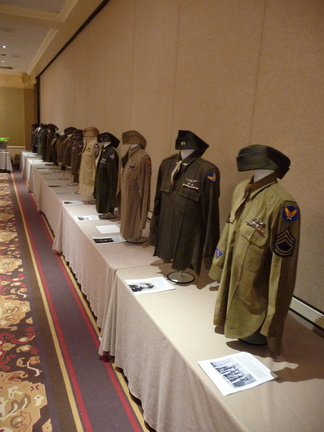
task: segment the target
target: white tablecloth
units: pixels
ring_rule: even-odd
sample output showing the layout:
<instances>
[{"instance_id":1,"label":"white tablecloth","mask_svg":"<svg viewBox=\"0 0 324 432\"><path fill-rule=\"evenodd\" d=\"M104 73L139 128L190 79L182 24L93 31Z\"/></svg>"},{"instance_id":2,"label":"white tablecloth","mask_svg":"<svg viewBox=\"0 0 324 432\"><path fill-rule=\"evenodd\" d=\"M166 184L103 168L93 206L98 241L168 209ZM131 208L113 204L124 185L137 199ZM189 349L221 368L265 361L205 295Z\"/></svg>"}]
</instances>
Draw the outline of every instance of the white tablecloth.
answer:
<instances>
[{"instance_id":1,"label":"white tablecloth","mask_svg":"<svg viewBox=\"0 0 324 432\"><path fill-rule=\"evenodd\" d=\"M101 353L106 350L115 356L115 364L124 370L131 393L141 400L145 418L149 424L159 432L181 431L192 432L244 432L319 432L323 430L324 416L322 405L324 393L324 371L323 367L324 341L288 315L284 335L282 355L275 360L270 357L267 347L258 347L247 345L241 342L227 339L222 335L216 333L212 321L214 307L217 294L216 289L201 277L189 286L177 286L176 290L135 296L126 284L124 279L135 279L169 274L170 266L164 265L119 270L110 305L110 309L102 335ZM199 366L196 361L214 359L243 350L252 353L276 374L276 379L251 389L224 397Z\"/></svg>"},{"instance_id":2,"label":"white tablecloth","mask_svg":"<svg viewBox=\"0 0 324 432\"><path fill-rule=\"evenodd\" d=\"M10 155L10 153L5 151L0 151L0 170L11 171L12 171L12 165Z\"/></svg>"},{"instance_id":3,"label":"white tablecloth","mask_svg":"<svg viewBox=\"0 0 324 432\"><path fill-rule=\"evenodd\" d=\"M98 319L98 326L102 329L100 353L108 352L115 357L115 364L124 370L131 392L141 400L146 421L159 432L258 432L262 430L266 432L322 432L324 421L322 402L324 394L324 344L321 338L288 316L284 334L282 354L278 359L272 359L266 347L255 347L226 339L223 335L215 333L212 320L217 290L206 274L199 277L189 286L178 285L175 290L158 293L135 296L126 284L125 279L145 278L160 275L166 276L171 270L170 266L153 257L153 247L146 244L136 245L125 243L96 245L91 236L102 236L96 226L120 223L118 218L110 221L77 221L76 216L96 215L95 206L86 204L80 205L62 204L63 200L84 200L55 173L49 172L39 160L31 170L31 186L40 210L44 212L55 234L54 249L64 254L90 303L91 308ZM196 361L211 359L234 353L241 350L251 352L275 373L277 378L258 387L224 397L198 365ZM50 187L57 184L61 187Z\"/></svg>"}]
</instances>

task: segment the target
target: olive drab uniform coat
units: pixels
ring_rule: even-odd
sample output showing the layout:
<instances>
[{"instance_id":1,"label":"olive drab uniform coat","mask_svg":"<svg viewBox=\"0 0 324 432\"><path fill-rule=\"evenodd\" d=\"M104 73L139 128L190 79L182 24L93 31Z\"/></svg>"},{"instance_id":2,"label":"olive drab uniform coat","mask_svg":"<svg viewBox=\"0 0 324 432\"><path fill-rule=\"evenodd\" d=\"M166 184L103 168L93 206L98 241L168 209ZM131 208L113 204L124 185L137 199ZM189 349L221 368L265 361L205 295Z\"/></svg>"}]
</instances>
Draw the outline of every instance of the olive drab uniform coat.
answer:
<instances>
[{"instance_id":1,"label":"olive drab uniform coat","mask_svg":"<svg viewBox=\"0 0 324 432\"><path fill-rule=\"evenodd\" d=\"M150 203L151 164L150 156L146 152L142 144L137 144L136 146L129 148L125 156L122 157L121 162L120 185L120 215L121 219L120 230L122 237L127 240L132 240L140 238L143 230L145 226Z\"/></svg>"},{"instance_id":2,"label":"olive drab uniform coat","mask_svg":"<svg viewBox=\"0 0 324 432\"><path fill-rule=\"evenodd\" d=\"M93 195L94 191L95 178L96 166L96 160L99 154L99 145L96 138L99 132L98 129L89 127L91 128L86 128L83 132L83 145L81 159L79 178L79 194L82 196L88 196Z\"/></svg>"},{"instance_id":3,"label":"olive drab uniform coat","mask_svg":"<svg viewBox=\"0 0 324 432\"><path fill-rule=\"evenodd\" d=\"M177 270L183 270L189 267L200 273L202 260L204 260L206 268L210 268L219 236L219 205L218 201L220 193L220 174L218 168L213 164L201 158L199 153L196 151L182 161L179 172L171 178L176 165L181 159L180 154L173 155L163 160L159 169L153 215L150 228L149 242L155 246L154 255L159 257L166 262L172 262L172 267Z\"/></svg>"},{"instance_id":4,"label":"olive drab uniform coat","mask_svg":"<svg viewBox=\"0 0 324 432\"><path fill-rule=\"evenodd\" d=\"M300 224L300 211L294 199L277 181L276 174L272 174L252 184L247 180L239 184L234 191L231 211L217 247L211 270L209 275L220 283L215 307L214 324L224 326L224 335L229 338L244 338L258 331L267 338L269 348L275 353L280 353L280 348L284 323L289 307L294 289L298 255Z\"/></svg>"},{"instance_id":5,"label":"olive drab uniform coat","mask_svg":"<svg viewBox=\"0 0 324 432\"><path fill-rule=\"evenodd\" d=\"M104 144L100 151L97 163L95 182L94 196L96 203L96 209L98 213L104 213L113 212L116 205L116 195L118 179L119 159L117 152L112 144Z\"/></svg>"}]
</instances>

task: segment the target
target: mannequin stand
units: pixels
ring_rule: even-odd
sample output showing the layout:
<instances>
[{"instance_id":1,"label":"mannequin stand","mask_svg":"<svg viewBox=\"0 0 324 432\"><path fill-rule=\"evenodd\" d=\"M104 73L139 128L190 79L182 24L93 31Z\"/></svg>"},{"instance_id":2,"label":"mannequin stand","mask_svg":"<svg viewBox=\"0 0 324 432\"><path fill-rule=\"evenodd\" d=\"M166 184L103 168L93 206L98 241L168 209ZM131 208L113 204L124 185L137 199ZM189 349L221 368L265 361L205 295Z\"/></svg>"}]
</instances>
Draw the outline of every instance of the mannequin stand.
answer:
<instances>
[{"instance_id":1,"label":"mannequin stand","mask_svg":"<svg viewBox=\"0 0 324 432\"><path fill-rule=\"evenodd\" d=\"M255 333L249 336L244 338L240 338L239 340L245 343L252 345L267 345L267 338L263 335L258 332L255 332Z\"/></svg>"},{"instance_id":2,"label":"mannequin stand","mask_svg":"<svg viewBox=\"0 0 324 432\"><path fill-rule=\"evenodd\" d=\"M85 205L86 204L91 205L97 204L96 203L95 199L91 199L83 201Z\"/></svg>"},{"instance_id":3,"label":"mannequin stand","mask_svg":"<svg viewBox=\"0 0 324 432\"><path fill-rule=\"evenodd\" d=\"M104 218L104 220L108 219L112 219L116 218L116 216L110 212L107 213L99 214L99 219L103 220Z\"/></svg>"},{"instance_id":4,"label":"mannequin stand","mask_svg":"<svg viewBox=\"0 0 324 432\"><path fill-rule=\"evenodd\" d=\"M192 274L186 272L180 271L175 271L168 274L167 277L169 280L175 283L182 284L187 284L192 282L196 279L195 278Z\"/></svg>"},{"instance_id":5,"label":"mannequin stand","mask_svg":"<svg viewBox=\"0 0 324 432\"><path fill-rule=\"evenodd\" d=\"M142 244L146 242L147 240L147 239L143 237L140 237L136 239L126 239L126 242L134 244Z\"/></svg>"}]
</instances>

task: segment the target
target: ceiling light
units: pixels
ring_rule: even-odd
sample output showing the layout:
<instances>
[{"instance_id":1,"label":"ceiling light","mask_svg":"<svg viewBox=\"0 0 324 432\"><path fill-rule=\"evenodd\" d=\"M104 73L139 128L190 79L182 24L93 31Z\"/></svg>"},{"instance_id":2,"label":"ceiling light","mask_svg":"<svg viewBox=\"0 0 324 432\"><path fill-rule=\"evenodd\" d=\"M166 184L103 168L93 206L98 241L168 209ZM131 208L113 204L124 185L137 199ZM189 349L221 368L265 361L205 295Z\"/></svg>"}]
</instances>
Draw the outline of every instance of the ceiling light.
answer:
<instances>
[{"instance_id":1,"label":"ceiling light","mask_svg":"<svg viewBox=\"0 0 324 432\"><path fill-rule=\"evenodd\" d=\"M2 45L3 50L4 49L7 49L7 46L6 45Z\"/></svg>"}]
</instances>

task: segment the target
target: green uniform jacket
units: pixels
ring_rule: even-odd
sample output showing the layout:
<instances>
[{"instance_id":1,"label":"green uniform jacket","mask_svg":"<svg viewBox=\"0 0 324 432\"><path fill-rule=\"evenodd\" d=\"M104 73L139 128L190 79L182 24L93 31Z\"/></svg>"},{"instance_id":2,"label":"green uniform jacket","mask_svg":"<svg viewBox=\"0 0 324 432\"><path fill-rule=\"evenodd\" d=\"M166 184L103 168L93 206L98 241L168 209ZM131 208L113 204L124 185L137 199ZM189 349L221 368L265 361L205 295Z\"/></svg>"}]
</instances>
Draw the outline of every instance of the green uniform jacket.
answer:
<instances>
[{"instance_id":1,"label":"green uniform jacket","mask_svg":"<svg viewBox=\"0 0 324 432\"><path fill-rule=\"evenodd\" d=\"M210 268L216 245L219 239L219 211L220 173L217 167L208 161L201 158L198 152L194 152L182 161L182 166L172 182L171 175L180 159L180 155L175 154L163 160L160 166L156 190L154 209L150 229L149 243L155 246L154 255L159 257L166 262L172 262L172 268L178 270L184 270L189 267L199 274L201 270L202 259L206 268Z\"/></svg>"},{"instance_id":2,"label":"green uniform jacket","mask_svg":"<svg viewBox=\"0 0 324 432\"><path fill-rule=\"evenodd\" d=\"M220 239L209 275L220 283L216 302L214 320L214 325L224 325L224 335L229 338L244 338L259 330L266 337L270 350L279 354L284 324L294 290L298 253L300 225L300 211L294 199L277 181L275 174L273 174L251 185L252 189L246 201L243 200L248 181L244 181L237 186L233 195L231 212Z\"/></svg>"}]
</instances>

